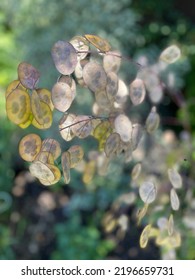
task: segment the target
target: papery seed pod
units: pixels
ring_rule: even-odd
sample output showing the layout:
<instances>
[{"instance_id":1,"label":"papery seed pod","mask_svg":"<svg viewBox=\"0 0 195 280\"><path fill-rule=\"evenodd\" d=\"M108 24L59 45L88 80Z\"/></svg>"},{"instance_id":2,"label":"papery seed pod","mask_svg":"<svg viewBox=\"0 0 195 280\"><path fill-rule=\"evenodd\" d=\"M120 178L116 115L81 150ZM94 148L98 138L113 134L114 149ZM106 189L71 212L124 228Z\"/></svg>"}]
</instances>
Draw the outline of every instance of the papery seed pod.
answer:
<instances>
[{"instance_id":1,"label":"papery seed pod","mask_svg":"<svg viewBox=\"0 0 195 280\"><path fill-rule=\"evenodd\" d=\"M181 51L178 46L174 45L173 45L171 46L170 46L163 51L160 56L160 59L166 62L167 63L173 63L179 59L181 55Z\"/></svg>"},{"instance_id":2,"label":"papery seed pod","mask_svg":"<svg viewBox=\"0 0 195 280\"><path fill-rule=\"evenodd\" d=\"M140 242L139 240L140 246L141 248L145 248L146 247L148 242L151 229L151 225L150 224L146 226L143 230L140 237Z\"/></svg>"},{"instance_id":3,"label":"papery seed pod","mask_svg":"<svg viewBox=\"0 0 195 280\"><path fill-rule=\"evenodd\" d=\"M173 168L169 169L168 170L168 176L170 181L172 185L175 189L180 189L182 186L182 179L180 174Z\"/></svg>"},{"instance_id":4,"label":"papery seed pod","mask_svg":"<svg viewBox=\"0 0 195 280\"><path fill-rule=\"evenodd\" d=\"M37 83L38 83L40 76L40 75L39 71L30 64L25 62L23 62L19 64L18 69L18 78L24 87L28 89L35 89Z\"/></svg>"},{"instance_id":5,"label":"papery seed pod","mask_svg":"<svg viewBox=\"0 0 195 280\"><path fill-rule=\"evenodd\" d=\"M148 204L152 203L156 198L157 193L157 189L154 183L150 182L151 181L147 181L145 182L140 186L139 191L140 196L143 202L147 203Z\"/></svg>"},{"instance_id":6,"label":"papery seed pod","mask_svg":"<svg viewBox=\"0 0 195 280\"><path fill-rule=\"evenodd\" d=\"M144 84L142 80L137 78L137 79L134 80L130 85L130 98L133 104L133 105L137 105L141 104L144 100L145 98L146 92Z\"/></svg>"},{"instance_id":7,"label":"papery seed pod","mask_svg":"<svg viewBox=\"0 0 195 280\"><path fill-rule=\"evenodd\" d=\"M122 141L127 142L131 140L132 129L132 125L131 122L127 116L123 114L121 114L117 116L114 122L115 129L116 131L120 136Z\"/></svg>"},{"instance_id":8,"label":"papery seed pod","mask_svg":"<svg viewBox=\"0 0 195 280\"><path fill-rule=\"evenodd\" d=\"M26 161L32 162L36 157L40 151L41 149L42 142L40 136L36 134L32 133L34 134L29 134L25 136L20 140L19 147L19 153L22 158Z\"/></svg>"},{"instance_id":9,"label":"papery seed pod","mask_svg":"<svg viewBox=\"0 0 195 280\"><path fill-rule=\"evenodd\" d=\"M180 204L179 198L174 188L172 188L170 192L170 197L171 205L172 209L176 211L179 210Z\"/></svg>"},{"instance_id":10,"label":"papery seed pod","mask_svg":"<svg viewBox=\"0 0 195 280\"><path fill-rule=\"evenodd\" d=\"M77 54L75 48L68 42L63 41L59 41L55 43L52 49L52 57L55 65L57 69L61 74L66 75L70 75L74 71L77 64Z\"/></svg>"},{"instance_id":11,"label":"papery seed pod","mask_svg":"<svg viewBox=\"0 0 195 280\"><path fill-rule=\"evenodd\" d=\"M151 133L155 131L158 127L160 122L160 118L158 113L156 111L156 107L152 107L151 111L148 116L146 120L146 129L148 133Z\"/></svg>"}]
</instances>

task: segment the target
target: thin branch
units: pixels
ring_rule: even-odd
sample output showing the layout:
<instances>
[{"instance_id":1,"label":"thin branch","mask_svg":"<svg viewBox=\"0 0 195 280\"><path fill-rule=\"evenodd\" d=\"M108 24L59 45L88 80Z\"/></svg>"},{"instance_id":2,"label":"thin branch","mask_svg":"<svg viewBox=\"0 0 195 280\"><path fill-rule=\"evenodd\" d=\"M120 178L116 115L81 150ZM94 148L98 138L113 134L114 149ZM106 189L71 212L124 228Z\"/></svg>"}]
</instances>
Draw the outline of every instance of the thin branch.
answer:
<instances>
[{"instance_id":1,"label":"thin branch","mask_svg":"<svg viewBox=\"0 0 195 280\"><path fill-rule=\"evenodd\" d=\"M137 62L132 59L132 58L124 56L121 55L113 52L112 51L106 52L99 51L99 52L89 50L87 51L82 50L82 51L77 50L76 52L79 54L85 53L90 54L97 55L99 54L104 55L108 54L106 55L111 55L122 59L125 60L127 60L131 62L137 66L141 68L144 68L144 66Z\"/></svg>"},{"instance_id":2,"label":"thin branch","mask_svg":"<svg viewBox=\"0 0 195 280\"><path fill-rule=\"evenodd\" d=\"M88 122L94 119L107 120L110 118L108 117L96 116L90 115L92 116L88 116L87 115L88 119L78 121L67 126L59 129L59 131L61 131L65 129L69 128L80 123L84 122Z\"/></svg>"}]
</instances>

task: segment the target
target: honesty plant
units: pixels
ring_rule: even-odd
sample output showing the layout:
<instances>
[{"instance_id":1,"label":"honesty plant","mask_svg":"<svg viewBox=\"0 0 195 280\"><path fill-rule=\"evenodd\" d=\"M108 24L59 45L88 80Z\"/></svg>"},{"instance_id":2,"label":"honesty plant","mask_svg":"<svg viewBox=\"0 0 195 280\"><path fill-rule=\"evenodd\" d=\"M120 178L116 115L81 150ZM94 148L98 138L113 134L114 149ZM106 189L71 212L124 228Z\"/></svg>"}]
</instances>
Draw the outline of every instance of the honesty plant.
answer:
<instances>
[{"instance_id":1,"label":"honesty plant","mask_svg":"<svg viewBox=\"0 0 195 280\"><path fill-rule=\"evenodd\" d=\"M159 102L163 91L163 86L157 72L152 69L143 66L127 57L123 57L120 52L112 49L108 41L95 35L74 36L69 42L63 41L56 42L52 48L51 54L56 68L60 75L56 82L51 90L38 87L40 75L39 71L27 62L20 63L18 67L18 79L10 83L5 93L7 116L14 123L24 129L32 125L38 129L48 129L52 126L53 115L57 109L62 115L59 121L59 132L64 141L70 141L76 137L83 139L91 136L98 140L98 147L97 152L90 155L83 171L83 180L86 184L90 183L95 173L105 174L110 161L120 155L124 157L124 162L129 163L144 134L154 132L159 126L160 118L155 105ZM41 139L39 135L33 133L23 137L19 144L19 154L24 160L29 162L30 173L37 178L42 184L47 186L55 184L63 177L66 185L70 182L70 169L76 167L83 160L84 154L83 148L75 144L65 151L61 151L60 145L56 140L51 138ZM129 99L132 106L139 106L144 100L147 93L154 104L146 120L144 125L130 119L125 110L126 103ZM91 92L94 98L94 102L91 115L78 115L68 111L76 98L81 98L78 92L81 87ZM144 204L138 215L138 224L145 215L149 206L156 198L159 189L151 179L142 182L138 192ZM171 205L174 211L179 210L179 199L175 190L182 186L181 176L175 169L168 169L168 176L173 187L170 192ZM137 77L127 85L120 77L120 66L126 59L137 67ZM172 45L163 51L160 56L160 60L170 63L175 62L180 56L180 50L176 45ZM157 239L162 236L154 230L151 225L147 225L144 229L140 238L140 244L143 248L147 245L148 237L157 235ZM136 180L142 171L142 164L137 162L132 171L132 179ZM172 214L167 223L169 237L175 234Z\"/></svg>"}]
</instances>

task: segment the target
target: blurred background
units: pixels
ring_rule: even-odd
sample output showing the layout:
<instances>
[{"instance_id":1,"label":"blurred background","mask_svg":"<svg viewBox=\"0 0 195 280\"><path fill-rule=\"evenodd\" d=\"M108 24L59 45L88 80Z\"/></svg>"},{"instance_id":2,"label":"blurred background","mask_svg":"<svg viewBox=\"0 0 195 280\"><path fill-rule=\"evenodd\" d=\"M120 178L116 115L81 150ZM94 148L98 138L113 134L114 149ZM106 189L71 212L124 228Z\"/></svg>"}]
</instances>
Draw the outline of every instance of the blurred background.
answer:
<instances>
[{"instance_id":1,"label":"blurred background","mask_svg":"<svg viewBox=\"0 0 195 280\"><path fill-rule=\"evenodd\" d=\"M195 259L195 197L194 184L195 176L193 170L195 159L194 145L195 111L195 80L195 15L194 2L189 0L184 1L172 0L168 1L142 0L93 0L60 0L56 1L36 0L0 0L0 7L0 259L160 259L164 258ZM139 249L139 236L147 220L140 225L136 225L135 212L141 201L135 197L136 191L131 183L131 172L133 163L123 165L119 160L114 162L110 171L105 177L96 175L90 185L85 185L82 181L82 174L76 171L71 172L71 181L69 185L64 185L63 180L51 187L43 187L28 173L28 165L19 157L18 144L23 135L35 130L30 128L25 131L15 126L6 118L4 93L9 82L17 78L17 66L22 61L26 61L36 67L42 75L38 86L50 89L57 79L58 75L51 58L51 48L57 40L70 40L74 35L95 34L107 39L114 48L142 63L154 64L162 50L171 44L177 43L182 51L182 57L179 62L169 68L164 78L168 87L158 106L161 118L161 126L153 141L157 143L155 156L149 153L148 160L151 169L159 174L164 182L162 161L169 167L173 161L178 163L182 175L184 188L180 194L183 198L180 209L175 218L182 237L181 247L167 251L150 241L146 249ZM77 111L89 113L91 99L86 97L74 105ZM152 103L157 103L152 97L139 110L138 119L143 120L147 115ZM51 131L37 131L43 137L60 137L56 132L55 119ZM167 206L160 212L150 213L150 218L154 219L169 215L170 210ZM86 154L91 144L82 142ZM128 75L127 71L124 67L124 75ZM67 148L66 143L62 143L63 148Z\"/></svg>"}]
</instances>

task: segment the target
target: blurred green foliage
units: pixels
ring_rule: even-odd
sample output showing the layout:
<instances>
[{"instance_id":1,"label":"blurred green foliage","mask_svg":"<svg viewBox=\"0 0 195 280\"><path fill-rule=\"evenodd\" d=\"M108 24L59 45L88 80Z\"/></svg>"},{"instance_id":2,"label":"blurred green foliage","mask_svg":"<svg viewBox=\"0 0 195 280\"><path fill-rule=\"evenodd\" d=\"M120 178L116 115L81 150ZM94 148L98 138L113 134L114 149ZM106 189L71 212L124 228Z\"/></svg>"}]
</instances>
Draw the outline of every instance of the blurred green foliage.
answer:
<instances>
[{"instance_id":1,"label":"blurred green foliage","mask_svg":"<svg viewBox=\"0 0 195 280\"><path fill-rule=\"evenodd\" d=\"M10 77L12 80L15 76L15 67L17 67L16 51L16 47L14 43L14 34L12 30L7 30L7 28L5 22L5 15L0 9L0 39L1 37L0 44L0 51L1 55L0 58L0 80L1 92L3 85L5 88L10 81ZM1 103L0 106L2 106Z\"/></svg>"},{"instance_id":2,"label":"blurred green foliage","mask_svg":"<svg viewBox=\"0 0 195 280\"><path fill-rule=\"evenodd\" d=\"M0 225L0 260L10 260L15 258L15 255L13 250L11 246L13 243L13 241L10 235L10 231L6 224L6 226Z\"/></svg>"},{"instance_id":3,"label":"blurred green foliage","mask_svg":"<svg viewBox=\"0 0 195 280\"><path fill-rule=\"evenodd\" d=\"M194 81L195 65L195 56L193 53L190 57L191 67L191 71L186 76L185 90L184 95L185 93L186 102L185 106L182 107L178 112L178 118L183 122L188 124L194 137L195 125L195 117L194 113L195 109L195 85ZM194 39L194 44L195 42L195 37Z\"/></svg>"},{"instance_id":4,"label":"blurred green foliage","mask_svg":"<svg viewBox=\"0 0 195 280\"><path fill-rule=\"evenodd\" d=\"M11 145L11 143L10 139L13 132L13 126L9 126L11 125L4 119L4 120L1 125L0 132L0 156L1 154L0 161L0 174L1 174L0 178L0 182L1 190L8 191L10 191L13 183L14 174L12 162L12 158L15 150L12 146L8 148L9 142Z\"/></svg>"},{"instance_id":5,"label":"blurred green foliage","mask_svg":"<svg viewBox=\"0 0 195 280\"><path fill-rule=\"evenodd\" d=\"M5 89L10 81L10 78L13 79L15 78L15 70L20 59L19 56L19 52L17 49L15 42L15 35L13 29L10 29L8 25L8 20L3 10L0 9L0 75L0 141L0 259L14 259L15 255L12 248L13 242L8 222L9 220L10 207L12 203L11 198L11 190L13 185L13 181L15 173L14 168L13 159L15 155L15 147L12 145L13 135L15 128L7 119L6 115L5 106L5 99L4 95Z\"/></svg>"},{"instance_id":6,"label":"blurred green foliage","mask_svg":"<svg viewBox=\"0 0 195 280\"><path fill-rule=\"evenodd\" d=\"M52 259L57 260L63 259L70 260L88 260L103 259L107 256L108 252L114 248L114 243L110 240L102 240L100 231L95 227L93 223L90 223L85 226L82 225L79 215L75 213L69 220L69 221L65 223L61 223L57 224L55 228L56 238L56 248L51 256Z\"/></svg>"},{"instance_id":7,"label":"blurred green foliage","mask_svg":"<svg viewBox=\"0 0 195 280\"><path fill-rule=\"evenodd\" d=\"M13 140L13 134L16 128L8 122L5 116L5 108L4 91L8 83L17 77L17 64L23 60L27 61L37 67L43 75L40 81L40 86L50 88L56 80L57 76L50 54L51 47L58 39L67 40L76 35L91 33L107 38L116 49L120 49L122 53L137 57L146 53L152 62L163 48L170 43L178 41L181 45L185 55L190 55L191 65L194 72L194 30L191 22L183 17L174 7L174 0L157 2L153 0L146 1L126 0L117 1L109 0L98 0L94 1L84 0L73 1L69 0L52 1L40 0L1 0L0 5L0 114L1 121L0 132L0 190L11 192L14 176L14 162L12 158L16 157L17 135ZM63 223L56 223L54 230L56 235L56 247L51 255L52 259L105 259L110 250L114 249L115 244L108 240L104 240L100 232L100 226L103 213L118 196L129 189L129 172L131 165L125 170L120 162L115 162L111 167L110 172L107 177L95 177L94 181L87 187L81 183L81 174L72 171L71 175L72 179L70 187L72 192L68 210L71 215L68 220ZM193 98L195 89L194 76L192 70L186 77L185 73L189 70L188 65L184 68L182 64L177 69L173 67L173 72L177 71L177 88L179 89L185 86L184 78L187 82L185 95L190 105L180 110L180 118L191 123L193 133L195 124ZM12 242L10 235L9 223L2 216L0 228L0 259L7 259L14 258L14 254L11 248ZM194 240L193 234L184 243L184 248L179 254L180 258L186 258L185 253L188 250L188 258L194 258L193 248ZM82 95L82 100L76 104L74 109L85 112L89 112L90 99L87 94ZM88 212L88 218L83 225L79 212ZM96 147L96 143L83 143L86 152L90 147ZM51 129L53 136L56 132L56 121ZM47 131L42 133L46 136L52 135ZM92 219L94 211L96 211L96 220ZM54 189L62 188L62 183ZM63 146L67 148L66 142ZM14 144L9 147L9 143ZM22 130L21 134L26 133Z\"/></svg>"}]
</instances>

